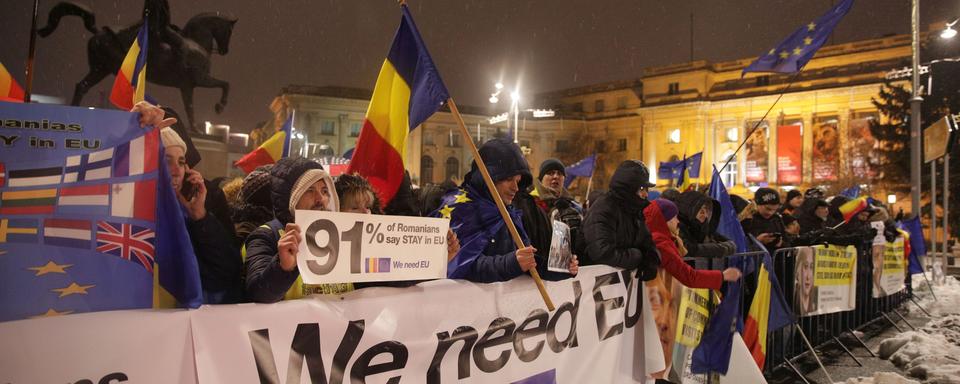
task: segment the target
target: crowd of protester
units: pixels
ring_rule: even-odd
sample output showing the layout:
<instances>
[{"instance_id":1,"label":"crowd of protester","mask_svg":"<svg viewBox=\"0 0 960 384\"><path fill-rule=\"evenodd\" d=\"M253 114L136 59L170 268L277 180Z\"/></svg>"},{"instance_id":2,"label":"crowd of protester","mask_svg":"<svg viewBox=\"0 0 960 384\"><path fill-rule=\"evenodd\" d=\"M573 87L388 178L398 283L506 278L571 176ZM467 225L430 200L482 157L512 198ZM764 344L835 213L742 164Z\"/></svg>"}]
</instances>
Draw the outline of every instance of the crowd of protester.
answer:
<instances>
[{"instance_id":1,"label":"crowd of protester","mask_svg":"<svg viewBox=\"0 0 960 384\"><path fill-rule=\"evenodd\" d=\"M509 140L491 139L478 149L495 187L489 190L476 161L459 185L449 181L439 185L415 186L408 173L390 204L382 205L379 194L363 176L348 173L333 179L317 161L301 158L284 158L274 164L259 167L242 179L210 181L193 168L201 159L180 125L175 122L172 112L144 104L134 108L143 114L143 122L163 126L160 137L166 149L165 158L199 265L205 303L272 302L315 294L341 293L370 286L409 286L418 282L306 285L300 278L296 261L303 230L294 221L295 210L440 217L449 219L451 229L447 235L448 277L486 283L510 280L536 269L545 280L560 280L576 275L580 265L604 264L636 271L641 280L652 280L662 269L687 287L719 289L724 283L739 280L742 272L732 267L722 271L696 270L685 263L683 257L722 258L736 253L735 243L718 233L721 204L701 191L668 189L649 201L650 175L648 167L639 160L625 160L616 168L604 193L599 188L584 199L576 199L567 188L565 165L555 158L540 163L536 178L518 146ZM730 195L735 212L746 234L754 237L771 252L780 248L824 243L857 244L876 235L869 222L892 220L884 208L871 206L846 221L839 208L850 199L839 195L826 199L822 189L789 190L783 198L775 189L759 188L751 199ZM502 201L523 244L519 246L497 207L496 198ZM560 268L548 268L553 252L571 255Z\"/></svg>"}]
</instances>

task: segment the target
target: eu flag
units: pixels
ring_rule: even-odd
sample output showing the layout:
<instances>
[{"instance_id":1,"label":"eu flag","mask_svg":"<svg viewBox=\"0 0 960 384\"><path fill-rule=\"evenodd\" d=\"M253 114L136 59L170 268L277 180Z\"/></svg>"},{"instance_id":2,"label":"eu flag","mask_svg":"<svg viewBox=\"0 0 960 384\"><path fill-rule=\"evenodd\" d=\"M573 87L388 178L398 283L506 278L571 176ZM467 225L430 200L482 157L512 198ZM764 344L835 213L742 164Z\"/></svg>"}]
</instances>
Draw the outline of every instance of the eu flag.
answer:
<instances>
[{"instance_id":1,"label":"eu flag","mask_svg":"<svg viewBox=\"0 0 960 384\"><path fill-rule=\"evenodd\" d=\"M569 187L569 186L576 177L584 177L588 178L591 177L595 167L596 161L596 154L587 157L570 166L565 168L565 172L567 177L565 181L565 188Z\"/></svg>"},{"instance_id":2,"label":"eu flag","mask_svg":"<svg viewBox=\"0 0 960 384\"><path fill-rule=\"evenodd\" d=\"M853 0L843 0L821 17L799 28L777 46L759 57L743 70L742 76L749 72L763 72L794 73L799 72L814 55L819 48L825 43L835 27L848 12L853 4Z\"/></svg>"},{"instance_id":3,"label":"eu flag","mask_svg":"<svg viewBox=\"0 0 960 384\"><path fill-rule=\"evenodd\" d=\"M708 195L719 202L721 207L720 217L717 232L731 240L736 244L737 252L747 252L747 241L743 228L738 219L731 200L715 166L708 193Z\"/></svg>"},{"instance_id":4,"label":"eu flag","mask_svg":"<svg viewBox=\"0 0 960 384\"><path fill-rule=\"evenodd\" d=\"M729 367L734 332L743 331L743 320L741 314L741 293L742 279L733 282L727 283L724 292L723 300L711 318L704 331L699 344L694 350L692 355L691 372L696 374L714 372L726 374ZM728 261L728 266L740 269L746 275L752 272L752 260L750 256L729 256Z\"/></svg>"}]
</instances>

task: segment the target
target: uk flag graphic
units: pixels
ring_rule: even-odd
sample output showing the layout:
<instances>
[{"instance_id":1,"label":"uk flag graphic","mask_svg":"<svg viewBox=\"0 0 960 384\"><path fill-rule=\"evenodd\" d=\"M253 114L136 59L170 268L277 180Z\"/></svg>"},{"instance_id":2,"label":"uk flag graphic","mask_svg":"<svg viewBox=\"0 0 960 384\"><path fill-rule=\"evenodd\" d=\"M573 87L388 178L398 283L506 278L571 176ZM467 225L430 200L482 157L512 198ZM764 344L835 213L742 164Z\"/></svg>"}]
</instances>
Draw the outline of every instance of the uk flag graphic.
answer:
<instances>
[{"instance_id":1,"label":"uk flag graphic","mask_svg":"<svg viewBox=\"0 0 960 384\"><path fill-rule=\"evenodd\" d=\"M99 220L96 237L97 243L97 252L113 255L131 261L140 263L147 271L152 273L153 269L155 249L154 245L155 233L152 229L124 223L113 223Z\"/></svg>"}]
</instances>

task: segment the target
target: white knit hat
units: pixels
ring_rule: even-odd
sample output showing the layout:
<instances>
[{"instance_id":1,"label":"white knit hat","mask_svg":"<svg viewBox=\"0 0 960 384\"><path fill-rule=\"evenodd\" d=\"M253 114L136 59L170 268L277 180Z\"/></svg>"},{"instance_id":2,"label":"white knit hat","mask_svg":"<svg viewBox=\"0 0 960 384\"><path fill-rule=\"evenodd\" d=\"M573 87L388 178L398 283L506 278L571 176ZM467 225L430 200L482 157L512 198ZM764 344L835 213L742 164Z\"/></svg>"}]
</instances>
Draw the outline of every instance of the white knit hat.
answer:
<instances>
[{"instance_id":1,"label":"white knit hat","mask_svg":"<svg viewBox=\"0 0 960 384\"><path fill-rule=\"evenodd\" d=\"M332 179L326 171L322 169L309 169L300 176L295 183L292 189L289 202L289 210L292 215L295 215L296 205L305 192L313 185L317 182L323 180L327 187L330 195L327 205L325 208L326 211L337 212L339 209L339 201Z\"/></svg>"},{"instance_id":2,"label":"white knit hat","mask_svg":"<svg viewBox=\"0 0 960 384\"><path fill-rule=\"evenodd\" d=\"M160 130L161 140L165 148L180 147L185 153L187 149L186 144L178 134L172 128L166 127Z\"/></svg>"}]
</instances>

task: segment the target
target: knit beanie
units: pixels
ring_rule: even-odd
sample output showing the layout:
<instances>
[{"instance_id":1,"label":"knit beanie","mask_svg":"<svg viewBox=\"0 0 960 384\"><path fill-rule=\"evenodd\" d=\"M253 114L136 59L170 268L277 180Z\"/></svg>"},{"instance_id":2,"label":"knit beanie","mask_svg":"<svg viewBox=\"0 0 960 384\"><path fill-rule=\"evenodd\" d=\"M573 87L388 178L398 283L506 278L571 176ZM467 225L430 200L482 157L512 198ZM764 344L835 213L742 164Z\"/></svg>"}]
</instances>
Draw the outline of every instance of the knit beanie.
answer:
<instances>
[{"instance_id":1,"label":"knit beanie","mask_svg":"<svg viewBox=\"0 0 960 384\"><path fill-rule=\"evenodd\" d=\"M560 160L551 158L546 160L541 164L539 172L538 180L542 180L545 175L551 171L560 171L564 176L566 175L564 165Z\"/></svg>"},{"instance_id":2,"label":"knit beanie","mask_svg":"<svg viewBox=\"0 0 960 384\"><path fill-rule=\"evenodd\" d=\"M791 189L793 190L788 191L785 202L788 203L794 198L802 196L801 192L800 191L796 189Z\"/></svg>"},{"instance_id":3,"label":"knit beanie","mask_svg":"<svg viewBox=\"0 0 960 384\"><path fill-rule=\"evenodd\" d=\"M269 172L271 165L264 165L257 168L245 177L240 191L239 198L243 203L269 207L271 206L270 186L272 180Z\"/></svg>"},{"instance_id":4,"label":"knit beanie","mask_svg":"<svg viewBox=\"0 0 960 384\"><path fill-rule=\"evenodd\" d=\"M306 191L313 185L319 181L323 180L328 177L326 171L322 169L309 169L300 176L295 183L292 189L288 207L291 214L295 211L297 203ZM335 212L339 210L339 202L337 198L336 192L332 185L327 185L330 190L331 200L326 208L331 211Z\"/></svg>"},{"instance_id":5,"label":"knit beanie","mask_svg":"<svg viewBox=\"0 0 960 384\"><path fill-rule=\"evenodd\" d=\"M678 215L678 209L676 205L672 201L663 198L659 198L652 201L657 204L660 209L665 221L669 221Z\"/></svg>"},{"instance_id":6,"label":"knit beanie","mask_svg":"<svg viewBox=\"0 0 960 384\"><path fill-rule=\"evenodd\" d=\"M185 153L187 148L186 144L178 134L172 129L168 127L161 129L160 133L161 141L165 148L180 147Z\"/></svg>"}]
</instances>

